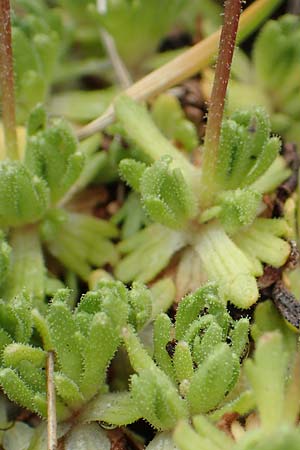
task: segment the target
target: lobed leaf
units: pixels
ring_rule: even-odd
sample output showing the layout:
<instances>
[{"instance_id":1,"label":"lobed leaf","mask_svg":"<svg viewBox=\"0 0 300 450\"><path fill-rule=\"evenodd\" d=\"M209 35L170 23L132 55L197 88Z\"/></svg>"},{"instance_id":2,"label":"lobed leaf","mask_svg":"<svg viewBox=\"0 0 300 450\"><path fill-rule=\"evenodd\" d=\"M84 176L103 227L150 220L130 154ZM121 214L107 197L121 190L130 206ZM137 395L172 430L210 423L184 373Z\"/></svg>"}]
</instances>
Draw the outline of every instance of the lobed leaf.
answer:
<instances>
[{"instance_id":1,"label":"lobed leaf","mask_svg":"<svg viewBox=\"0 0 300 450\"><path fill-rule=\"evenodd\" d=\"M64 374L76 383L78 383L80 379L82 367L82 357L76 341L74 338L78 329L73 315L67 306L60 300L54 300L50 306L47 316L47 321L49 328L49 332L52 345L52 350L56 351L57 362L60 369Z\"/></svg>"},{"instance_id":2,"label":"lobed leaf","mask_svg":"<svg viewBox=\"0 0 300 450\"><path fill-rule=\"evenodd\" d=\"M12 226L16 227L37 221L45 214L49 201L49 192L44 182L39 177L33 177L29 171L22 163L14 161L2 161L0 165L0 193L1 197L0 214L0 223L2 227Z\"/></svg>"}]
</instances>

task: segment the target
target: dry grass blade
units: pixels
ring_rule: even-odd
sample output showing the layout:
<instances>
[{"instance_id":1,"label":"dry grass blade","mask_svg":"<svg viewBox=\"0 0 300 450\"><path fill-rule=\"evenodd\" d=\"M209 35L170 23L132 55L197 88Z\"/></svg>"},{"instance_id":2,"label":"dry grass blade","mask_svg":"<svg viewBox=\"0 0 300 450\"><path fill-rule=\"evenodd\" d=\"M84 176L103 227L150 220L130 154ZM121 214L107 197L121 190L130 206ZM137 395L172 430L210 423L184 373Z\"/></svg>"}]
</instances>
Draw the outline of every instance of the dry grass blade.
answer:
<instances>
[{"instance_id":1,"label":"dry grass blade","mask_svg":"<svg viewBox=\"0 0 300 450\"><path fill-rule=\"evenodd\" d=\"M129 87L132 83L130 75L126 67L119 54L115 44L114 40L110 34L105 30L101 28L100 33L102 40L110 59L116 75L118 80L121 87L125 89ZM101 14L105 14L107 7L107 0L97 0L97 9Z\"/></svg>"},{"instance_id":2,"label":"dry grass blade","mask_svg":"<svg viewBox=\"0 0 300 450\"><path fill-rule=\"evenodd\" d=\"M57 450L57 431L56 408L55 390L54 379L54 352L49 351L47 357L47 407L48 427L47 432L48 430L48 450Z\"/></svg>"},{"instance_id":3,"label":"dry grass blade","mask_svg":"<svg viewBox=\"0 0 300 450\"><path fill-rule=\"evenodd\" d=\"M209 65L217 52L221 29L210 36L192 47L160 68L152 72L128 88L125 93L136 100L142 101L152 97L169 88L179 83L203 69ZM241 14L237 40L240 41L249 35L270 13L282 0L257 0ZM78 138L83 139L103 129L114 121L114 107L112 103L103 115L87 125L78 131Z\"/></svg>"}]
</instances>

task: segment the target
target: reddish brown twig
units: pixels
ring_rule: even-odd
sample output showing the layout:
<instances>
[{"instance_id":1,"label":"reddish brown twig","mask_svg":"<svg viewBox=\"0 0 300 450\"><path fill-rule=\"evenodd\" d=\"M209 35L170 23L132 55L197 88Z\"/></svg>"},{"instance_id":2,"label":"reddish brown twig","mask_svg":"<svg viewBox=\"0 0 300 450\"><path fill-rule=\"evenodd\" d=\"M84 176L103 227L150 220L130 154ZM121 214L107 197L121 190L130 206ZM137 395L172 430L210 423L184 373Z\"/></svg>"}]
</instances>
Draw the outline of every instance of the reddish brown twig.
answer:
<instances>
[{"instance_id":1,"label":"reddish brown twig","mask_svg":"<svg viewBox=\"0 0 300 450\"><path fill-rule=\"evenodd\" d=\"M14 159L18 159L17 146L15 110L14 78L12 50L11 33L10 10L10 4L9 0L0 0L0 68L1 66L0 75L0 80L2 96L2 117L4 128L6 147L6 153L9 158Z\"/></svg>"}]
</instances>

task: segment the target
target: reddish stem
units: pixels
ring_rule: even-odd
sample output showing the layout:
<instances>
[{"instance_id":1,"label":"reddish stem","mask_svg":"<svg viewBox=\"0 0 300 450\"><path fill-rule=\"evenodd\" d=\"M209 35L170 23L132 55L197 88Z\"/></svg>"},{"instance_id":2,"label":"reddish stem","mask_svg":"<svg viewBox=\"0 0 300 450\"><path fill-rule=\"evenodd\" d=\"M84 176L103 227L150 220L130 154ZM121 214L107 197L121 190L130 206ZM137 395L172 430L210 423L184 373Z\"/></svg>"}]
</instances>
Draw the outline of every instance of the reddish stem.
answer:
<instances>
[{"instance_id":1,"label":"reddish stem","mask_svg":"<svg viewBox=\"0 0 300 450\"><path fill-rule=\"evenodd\" d=\"M227 87L229 79L232 60L241 10L241 0L226 0L224 10L224 23L222 29L220 40L218 57L216 67L214 81L211 96L208 118L205 137L205 147L203 162L203 174L205 179L205 173L210 178L214 176L215 169L217 162L219 142L224 108Z\"/></svg>"},{"instance_id":2,"label":"reddish stem","mask_svg":"<svg viewBox=\"0 0 300 450\"><path fill-rule=\"evenodd\" d=\"M16 128L15 109L14 80L13 60L12 51L11 33L10 10L10 0L0 0L0 68L1 66L0 75L0 81L2 96L2 117L4 128L7 155L12 159L18 159L17 146Z\"/></svg>"}]
</instances>

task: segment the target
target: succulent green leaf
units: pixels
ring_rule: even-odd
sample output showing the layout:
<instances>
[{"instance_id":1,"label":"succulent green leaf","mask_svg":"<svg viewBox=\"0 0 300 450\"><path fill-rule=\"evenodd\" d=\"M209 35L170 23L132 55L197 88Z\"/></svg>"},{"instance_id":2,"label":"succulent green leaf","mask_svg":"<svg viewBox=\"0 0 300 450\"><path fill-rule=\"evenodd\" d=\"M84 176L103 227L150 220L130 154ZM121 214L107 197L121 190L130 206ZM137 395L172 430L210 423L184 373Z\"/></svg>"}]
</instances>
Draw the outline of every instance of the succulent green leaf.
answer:
<instances>
[{"instance_id":1,"label":"succulent green leaf","mask_svg":"<svg viewBox=\"0 0 300 450\"><path fill-rule=\"evenodd\" d=\"M237 356L242 357L249 342L249 319L245 318L236 321L232 330L230 334L232 352L233 351Z\"/></svg>"},{"instance_id":2,"label":"succulent green leaf","mask_svg":"<svg viewBox=\"0 0 300 450\"><path fill-rule=\"evenodd\" d=\"M34 36L33 43L35 47L39 57L42 68L43 73L48 84L52 79L55 66L56 65L59 42L58 36L56 32L52 31L48 35L41 33L39 33Z\"/></svg>"},{"instance_id":3,"label":"succulent green leaf","mask_svg":"<svg viewBox=\"0 0 300 450\"><path fill-rule=\"evenodd\" d=\"M1 328L0 329L0 353L2 353L3 349L8 345L12 343L13 341L12 337L10 336L8 332Z\"/></svg>"},{"instance_id":4,"label":"succulent green leaf","mask_svg":"<svg viewBox=\"0 0 300 450\"><path fill-rule=\"evenodd\" d=\"M11 231L10 242L12 248L11 257L11 263L4 292L4 296L9 299L14 297L20 294L24 290L32 299L32 303L42 307L45 293L45 285L46 271L40 239L37 227L30 225L26 227L21 227Z\"/></svg>"},{"instance_id":5,"label":"succulent green leaf","mask_svg":"<svg viewBox=\"0 0 300 450\"><path fill-rule=\"evenodd\" d=\"M27 343L31 337L32 331L32 326L31 313L32 303L30 297L24 294L20 294L8 302L0 301L0 320L1 326L10 336L14 340L21 343Z\"/></svg>"},{"instance_id":6,"label":"succulent green leaf","mask_svg":"<svg viewBox=\"0 0 300 450\"><path fill-rule=\"evenodd\" d=\"M140 231L134 235L120 243L118 248L122 254L128 254L115 266L115 274L117 278L126 283L133 280L145 283L154 278L168 263L173 255L185 245L187 241L187 236L183 233L171 230L158 224L153 224Z\"/></svg>"},{"instance_id":7,"label":"succulent green leaf","mask_svg":"<svg viewBox=\"0 0 300 450\"><path fill-rule=\"evenodd\" d=\"M113 356L116 351L120 341L120 336L114 328L113 324L109 317L103 312L101 312L94 315L93 319L90 326L90 332L86 340L83 356L83 372L79 384L80 390L83 394L85 398L90 399L97 393L104 383L106 374L106 370ZM102 343L101 348L99 345L100 341Z\"/></svg>"},{"instance_id":8,"label":"succulent green leaf","mask_svg":"<svg viewBox=\"0 0 300 450\"><path fill-rule=\"evenodd\" d=\"M47 322L49 327L50 337L52 344L52 350L55 350L58 364L62 372L76 383L78 383L80 379L82 366L82 357L76 341L74 338L78 330L76 323L72 314L68 307L62 301L56 300L58 301L53 301L49 308L47 316Z\"/></svg>"},{"instance_id":9,"label":"succulent green leaf","mask_svg":"<svg viewBox=\"0 0 300 450\"><path fill-rule=\"evenodd\" d=\"M117 98L115 102L115 108L116 114L127 134L148 156L155 161L166 155L172 158L172 168L181 168L183 175L191 186L196 186L199 175L197 170L189 162L163 135L155 125L149 113L145 107L136 103L130 98L123 95Z\"/></svg>"},{"instance_id":10,"label":"succulent green leaf","mask_svg":"<svg viewBox=\"0 0 300 450\"><path fill-rule=\"evenodd\" d=\"M196 336L193 343L193 357L195 361L198 365L202 364L209 355L213 352L217 345L223 342L223 331L219 324L218 324L213 321L208 325L206 330L201 330L203 334L202 340L199 335Z\"/></svg>"},{"instance_id":11,"label":"succulent green leaf","mask_svg":"<svg viewBox=\"0 0 300 450\"><path fill-rule=\"evenodd\" d=\"M189 403L191 413L194 414L207 412L217 407L225 398L234 380L236 380L235 365L236 367L235 360L236 358L230 349L226 344L220 344L215 350L197 369L190 381L190 386L187 395L187 399ZM216 374L220 375L216 378Z\"/></svg>"},{"instance_id":12,"label":"succulent green leaf","mask_svg":"<svg viewBox=\"0 0 300 450\"><path fill-rule=\"evenodd\" d=\"M265 219L257 218L251 226L244 230L241 230L237 235L233 237L234 241L245 254L246 255L275 267L281 267L286 262L291 250L290 244L279 236L283 235L286 229L287 225L284 221L276 219Z\"/></svg>"},{"instance_id":13,"label":"succulent green leaf","mask_svg":"<svg viewBox=\"0 0 300 450\"><path fill-rule=\"evenodd\" d=\"M275 96L275 100L282 98L282 94L286 95L294 90L296 84L290 82L294 77L299 65L299 50L296 44L297 39L300 35L299 18L292 15L285 15L276 21L272 20L268 21L261 31L255 43L253 55L256 73L259 83L268 90ZM286 69L288 66L289 70Z\"/></svg>"},{"instance_id":14,"label":"succulent green leaf","mask_svg":"<svg viewBox=\"0 0 300 450\"><path fill-rule=\"evenodd\" d=\"M0 301L0 320L1 328L7 333L10 338L14 340L15 338L17 324L15 323L19 320L18 319L14 313L14 311L6 304L8 303L1 300ZM5 335L3 337L5 340Z\"/></svg>"},{"instance_id":15,"label":"succulent green leaf","mask_svg":"<svg viewBox=\"0 0 300 450\"><path fill-rule=\"evenodd\" d=\"M88 422L99 421L114 425L126 425L134 422L140 419L140 414L130 392L111 392L113 393L102 394L95 397L86 407L80 416L80 420L83 422Z\"/></svg>"},{"instance_id":16,"label":"succulent green leaf","mask_svg":"<svg viewBox=\"0 0 300 450\"><path fill-rule=\"evenodd\" d=\"M85 399L94 396L103 386L105 379L107 368L120 342L121 329L126 323L128 315L128 295L124 286L119 282L104 282L99 285L98 291L94 292L89 292L83 296L76 310L75 317L76 323L82 334L81 342L83 361L83 369L79 385L81 391L84 395ZM99 348L99 342L103 343Z\"/></svg>"},{"instance_id":17,"label":"succulent green leaf","mask_svg":"<svg viewBox=\"0 0 300 450\"><path fill-rule=\"evenodd\" d=\"M247 389L238 396L231 401L226 402L226 403L215 411L210 414L210 417L214 422L220 420L224 414L229 413L236 412L241 415L245 415L249 413L254 410L256 405L254 395L252 390Z\"/></svg>"},{"instance_id":18,"label":"succulent green leaf","mask_svg":"<svg viewBox=\"0 0 300 450\"><path fill-rule=\"evenodd\" d=\"M146 169L146 165L142 162L131 159L124 159L120 161L119 170L121 178L125 180L128 185L133 189L138 192L140 192L140 184L142 176Z\"/></svg>"},{"instance_id":19,"label":"succulent green leaf","mask_svg":"<svg viewBox=\"0 0 300 450\"><path fill-rule=\"evenodd\" d=\"M0 286L2 285L6 278L8 272L10 261L11 252L11 248L5 240L3 233L0 233Z\"/></svg>"},{"instance_id":20,"label":"succulent green leaf","mask_svg":"<svg viewBox=\"0 0 300 450\"><path fill-rule=\"evenodd\" d=\"M183 339L191 345L194 343L198 336L207 331L207 330L211 325L214 321L214 317L210 314L206 314L195 320L190 324L185 333Z\"/></svg>"},{"instance_id":21,"label":"succulent green leaf","mask_svg":"<svg viewBox=\"0 0 300 450\"><path fill-rule=\"evenodd\" d=\"M118 233L117 229L113 224L103 220L94 218L84 214L72 213L57 209L49 212L46 219L43 223L41 229L42 238L46 241L50 252L68 268L76 273L83 279L87 280L90 274L92 266L99 267L106 263L115 264L118 257L115 246L108 238L112 237L116 237Z\"/></svg>"},{"instance_id":22,"label":"succulent green leaf","mask_svg":"<svg viewBox=\"0 0 300 450\"><path fill-rule=\"evenodd\" d=\"M185 297L179 304L176 315L176 322L175 326L176 334L176 339L181 340L183 339L187 330L189 325L196 319L197 319L203 309L208 306L207 304L210 299L217 298L218 294L218 290L216 284L210 283L212 284L206 284L205 286L200 288L193 293Z\"/></svg>"},{"instance_id":23,"label":"succulent green leaf","mask_svg":"<svg viewBox=\"0 0 300 450\"><path fill-rule=\"evenodd\" d=\"M223 450L231 450L233 444L231 439L222 431L215 426L213 424L207 417L200 415L193 417L193 424L195 429L199 435L209 439L219 448Z\"/></svg>"},{"instance_id":24,"label":"succulent green leaf","mask_svg":"<svg viewBox=\"0 0 300 450\"><path fill-rule=\"evenodd\" d=\"M179 100L175 96L168 94L161 94L155 101L152 107L152 115L156 124L161 130L167 138L171 139L180 144L188 151L191 151L197 147L198 143L198 138L196 128L194 124L185 118L184 112L181 108Z\"/></svg>"},{"instance_id":25,"label":"succulent green leaf","mask_svg":"<svg viewBox=\"0 0 300 450\"><path fill-rule=\"evenodd\" d=\"M17 367L20 362L24 360L27 360L31 362L33 366L38 368L45 367L46 361L46 353L41 349L37 347L33 347L26 344L12 343L5 348L2 356L3 362L6 366Z\"/></svg>"},{"instance_id":26,"label":"succulent green leaf","mask_svg":"<svg viewBox=\"0 0 300 450\"><path fill-rule=\"evenodd\" d=\"M263 429L267 432L271 432L276 430L284 420L283 414L284 406L285 381L287 376L287 354L284 350L281 336L279 332L273 332L264 334L257 344L253 360L248 359L245 364L245 370L253 389Z\"/></svg>"},{"instance_id":27,"label":"succulent green leaf","mask_svg":"<svg viewBox=\"0 0 300 450\"><path fill-rule=\"evenodd\" d=\"M131 391L132 397L136 405L136 407L139 412L140 417L143 417L151 424L156 428L161 429L161 421L157 414L157 408L156 401L158 387L153 379L150 375L149 370L143 368L144 375L142 379L140 376L134 375L131 378Z\"/></svg>"},{"instance_id":28,"label":"succulent green leaf","mask_svg":"<svg viewBox=\"0 0 300 450\"><path fill-rule=\"evenodd\" d=\"M114 328L117 333L121 331L121 329L126 323L128 315L128 293L125 287L121 282L115 281L103 281L98 284L98 290L89 292L82 296L81 300L77 306L76 313L86 312L89 314L94 314L98 312L104 312L110 319Z\"/></svg>"},{"instance_id":29,"label":"succulent green leaf","mask_svg":"<svg viewBox=\"0 0 300 450\"><path fill-rule=\"evenodd\" d=\"M33 309L32 312L31 316L32 316L33 323L40 336L42 340L44 349L47 351L49 351L53 349L50 333L49 327L46 319L44 315L40 313L40 311L36 309Z\"/></svg>"},{"instance_id":30,"label":"succulent green leaf","mask_svg":"<svg viewBox=\"0 0 300 450\"><path fill-rule=\"evenodd\" d=\"M285 348L287 352L292 353L294 352L296 348L297 336L293 330L287 325L285 321L276 308L274 304L270 299L265 302L258 304L254 314L254 323L252 324L251 331L252 338L257 342L258 340L264 333L274 331L280 331L283 339L283 343Z\"/></svg>"},{"instance_id":31,"label":"succulent green leaf","mask_svg":"<svg viewBox=\"0 0 300 450\"><path fill-rule=\"evenodd\" d=\"M164 430L172 429L180 418L186 417L187 413L187 409L185 401L179 396L175 387L166 375L156 367L141 370L139 376L133 375L131 382L131 390L132 396L136 403L138 408L141 413L141 417L143 417L156 428Z\"/></svg>"},{"instance_id":32,"label":"succulent green leaf","mask_svg":"<svg viewBox=\"0 0 300 450\"><path fill-rule=\"evenodd\" d=\"M201 259L204 269L211 280L219 283L221 293L225 300L228 300L240 308L248 308L257 301L259 295L255 277L255 268L251 262L238 246L231 240L219 224L214 222L208 225L203 225L201 231L198 236L195 248Z\"/></svg>"},{"instance_id":33,"label":"succulent green leaf","mask_svg":"<svg viewBox=\"0 0 300 450\"><path fill-rule=\"evenodd\" d=\"M3 389L7 394L10 399L20 405L31 410L35 410L33 402L34 395L34 391L26 385L18 375L16 371L10 368L5 368L0 370L0 383ZM36 410L37 413L42 414L41 410Z\"/></svg>"},{"instance_id":34,"label":"succulent green leaf","mask_svg":"<svg viewBox=\"0 0 300 450\"><path fill-rule=\"evenodd\" d=\"M270 193L283 183L284 181L288 179L291 174L291 169L287 167L286 162L282 156L277 156L277 157L268 169L264 173L264 174L255 181L251 186L252 189L262 194L265 193Z\"/></svg>"},{"instance_id":35,"label":"succulent green leaf","mask_svg":"<svg viewBox=\"0 0 300 450\"><path fill-rule=\"evenodd\" d=\"M204 438L197 433L191 426L187 421L180 420L176 426L173 436L174 441L181 450L195 450L193 449L202 450L220 450L212 443L210 439Z\"/></svg>"},{"instance_id":36,"label":"succulent green leaf","mask_svg":"<svg viewBox=\"0 0 300 450\"><path fill-rule=\"evenodd\" d=\"M152 283L151 289L153 301L152 302L152 319L154 320L161 312L165 312L170 308L172 304L175 299L175 285L171 277L167 277L159 280L153 284Z\"/></svg>"},{"instance_id":37,"label":"succulent green leaf","mask_svg":"<svg viewBox=\"0 0 300 450\"><path fill-rule=\"evenodd\" d=\"M159 160L145 170L141 178L140 185L140 189L143 203L148 214L153 220L175 229L182 228L185 222L196 214L196 200L191 189L185 180L180 169L171 169L171 158L166 156Z\"/></svg>"},{"instance_id":38,"label":"succulent green leaf","mask_svg":"<svg viewBox=\"0 0 300 450\"><path fill-rule=\"evenodd\" d=\"M94 119L103 113L113 100L118 92L117 86L112 86L104 89L88 90L77 89L75 90L65 90L51 96L49 108L50 112L54 115L59 110L61 115L73 122L86 122ZM80 76L85 63L82 58L80 67L77 61L70 61L62 67L58 68L61 70L56 72L56 78L61 78L69 80L73 78L77 79L76 71ZM86 62L88 67L96 65L96 73L103 69L103 65L107 66L107 62L102 59L90 60L90 57Z\"/></svg>"},{"instance_id":39,"label":"succulent green leaf","mask_svg":"<svg viewBox=\"0 0 300 450\"><path fill-rule=\"evenodd\" d=\"M131 364L134 370L139 373L141 370L151 368L157 368L154 362L141 343L139 339L132 328L133 327L127 327L122 330L122 335Z\"/></svg>"},{"instance_id":40,"label":"succulent green leaf","mask_svg":"<svg viewBox=\"0 0 300 450\"><path fill-rule=\"evenodd\" d=\"M167 350L167 347L170 343L175 345L175 342L172 342L171 337L172 324L170 319L167 315L162 313L156 319L154 323L153 337L154 351L154 358L158 366L168 375L171 380L175 380L175 374L174 369L171 358Z\"/></svg>"},{"instance_id":41,"label":"succulent green leaf","mask_svg":"<svg viewBox=\"0 0 300 450\"><path fill-rule=\"evenodd\" d=\"M16 92L16 109L18 121L24 123L27 119L32 109L38 104L45 101L56 68L58 57L61 52L61 44L64 40L62 22L57 12L50 8L43 2L31 2L20 0L12 3L13 12L12 17L12 42L14 58L14 65Z\"/></svg>"},{"instance_id":42,"label":"succulent green leaf","mask_svg":"<svg viewBox=\"0 0 300 450\"><path fill-rule=\"evenodd\" d=\"M221 208L218 217L227 233L232 234L236 232L243 227L249 225L253 222L257 215L261 200L261 194L251 189L246 188L244 189L237 189L234 191L226 191L220 194L218 198L218 202Z\"/></svg>"},{"instance_id":43,"label":"succulent green leaf","mask_svg":"<svg viewBox=\"0 0 300 450\"><path fill-rule=\"evenodd\" d=\"M58 394L63 401L70 409L75 410L79 408L84 402L84 398L79 389L78 385L72 380L62 373L59 372L54 374L55 387Z\"/></svg>"},{"instance_id":44,"label":"succulent green leaf","mask_svg":"<svg viewBox=\"0 0 300 450\"><path fill-rule=\"evenodd\" d=\"M24 165L19 162L6 161L2 161L0 165L0 194L1 198L0 213L0 223L2 227L11 226L16 227L37 221L42 217L45 212L49 202L49 192L46 185L42 179L32 175Z\"/></svg>"},{"instance_id":45,"label":"succulent green leaf","mask_svg":"<svg viewBox=\"0 0 300 450\"><path fill-rule=\"evenodd\" d=\"M280 142L278 138L269 138L270 132L270 123L267 113L259 107L243 111L238 111L232 115L231 119L223 121L216 173L218 183L221 188L230 189L235 189L250 185L268 169L278 154L280 147Z\"/></svg>"},{"instance_id":46,"label":"succulent green leaf","mask_svg":"<svg viewBox=\"0 0 300 450\"><path fill-rule=\"evenodd\" d=\"M247 178L244 183L241 184L241 186L249 185L255 182L258 178L264 174L264 173L271 165L275 160L278 155L281 145L281 140L277 137L271 137L265 145L256 163L248 174Z\"/></svg>"},{"instance_id":47,"label":"succulent green leaf","mask_svg":"<svg viewBox=\"0 0 300 450\"><path fill-rule=\"evenodd\" d=\"M34 390L35 393L41 393L46 391L46 379L45 366L41 367L36 367L36 364L31 362L24 359L20 359L17 363L15 367L21 379L25 382L27 386Z\"/></svg>"},{"instance_id":48,"label":"succulent green leaf","mask_svg":"<svg viewBox=\"0 0 300 450\"><path fill-rule=\"evenodd\" d=\"M14 57L14 68L16 80L16 86L17 102L20 106L18 112L19 120L24 121L26 118L29 112L35 105L43 100L46 93L46 83L40 71L41 68L39 58L35 48L31 44L30 40L25 33L20 27L12 27L12 41ZM26 87L27 89L24 93L23 89Z\"/></svg>"},{"instance_id":49,"label":"succulent green leaf","mask_svg":"<svg viewBox=\"0 0 300 450\"><path fill-rule=\"evenodd\" d=\"M191 353L189 347L188 343L184 341L179 341L176 346L174 351L173 360L174 368L176 373L176 377L179 383L181 383L186 380L188 380L192 378L194 372L193 367L193 361Z\"/></svg>"},{"instance_id":50,"label":"succulent green leaf","mask_svg":"<svg viewBox=\"0 0 300 450\"><path fill-rule=\"evenodd\" d=\"M111 222L115 224L121 224L121 236L122 240L128 238L132 236L142 228L142 227L148 220L142 207L139 195L132 191L128 195L125 201L121 207L117 212L111 219Z\"/></svg>"},{"instance_id":51,"label":"succulent green leaf","mask_svg":"<svg viewBox=\"0 0 300 450\"><path fill-rule=\"evenodd\" d=\"M129 322L138 330L142 328L150 319L152 314L152 307L153 297L151 291L143 284L138 282L134 282L131 289L129 293L128 299L130 308L129 315Z\"/></svg>"},{"instance_id":52,"label":"succulent green leaf","mask_svg":"<svg viewBox=\"0 0 300 450\"><path fill-rule=\"evenodd\" d=\"M84 159L83 155L77 151L77 140L70 126L63 120L57 118L49 128L40 130L36 134L28 136L25 157L25 164L33 173L45 181L50 189L51 197L51 201L55 203L66 193L79 176L83 167Z\"/></svg>"},{"instance_id":53,"label":"succulent green leaf","mask_svg":"<svg viewBox=\"0 0 300 450\"><path fill-rule=\"evenodd\" d=\"M32 305L32 301L29 295L23 293L16 296L10 301L9 305L15 316L17 320L16 322L15 335L15 339L17 342L26 343L28 342L32 334L32 330L33 324L31 316Z\"/></svg>"}]
</instances>

